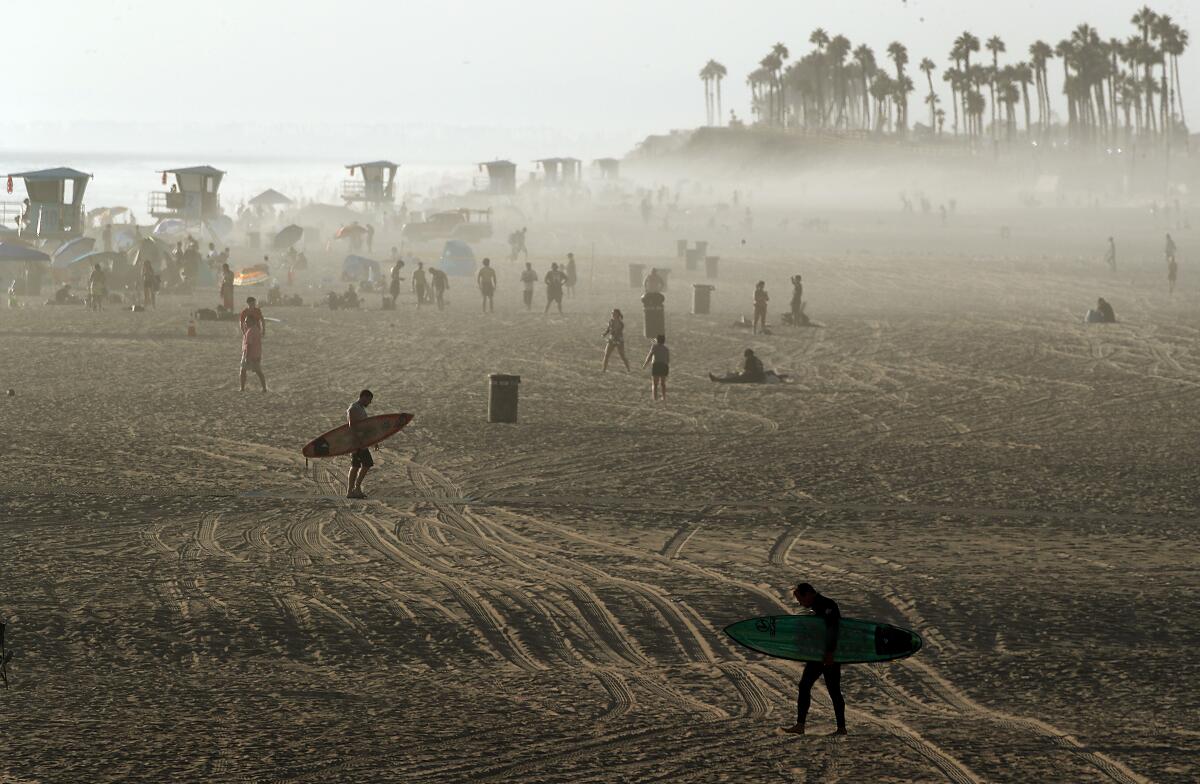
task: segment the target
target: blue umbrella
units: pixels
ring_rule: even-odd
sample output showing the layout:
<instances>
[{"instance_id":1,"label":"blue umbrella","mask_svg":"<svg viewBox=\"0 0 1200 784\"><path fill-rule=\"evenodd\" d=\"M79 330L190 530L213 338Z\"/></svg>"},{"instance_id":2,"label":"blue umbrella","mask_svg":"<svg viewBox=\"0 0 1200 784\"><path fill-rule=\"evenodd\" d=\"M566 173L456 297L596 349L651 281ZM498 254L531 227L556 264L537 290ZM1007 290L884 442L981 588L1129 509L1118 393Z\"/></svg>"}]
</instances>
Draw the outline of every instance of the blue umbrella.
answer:
<instances>
[{"instance_id":1,"label":"blue umbrella","mask_svg":"<svg viewBox=\"0 0 1200 784\"><path fill-rule=\"evenodd\" d=\"M85 237L78 237L65 243L53 252L53 258L56 266L60 260L65 264L77 259L93 250L96 242L95 238Z\"/></svg>"},{"instance_id":2,"label":"blue umbrella","mask_svg":"<svg viewBox=\"0 0 1200 784\"><path fill-rule=\"evenodd\" d=\"M80 265L91 266L99 262L102 266L110 266L113 261L125 258L123 253L98 251L85 254L77 258L55 256L51 263L51 267L56 270L67 269Z\"/></svg>"},{"instance_id":3,"label":"blue umbrella","mask_svg":"<svg viewBox=\"0 0 1200 784\"><path fill-rule=\"evenodd\" d=\"M50 256L38 250L16 243L4 242L0 242L0 263L7 262L29 262L50 261Z\"/></svg>"}]
</instances>

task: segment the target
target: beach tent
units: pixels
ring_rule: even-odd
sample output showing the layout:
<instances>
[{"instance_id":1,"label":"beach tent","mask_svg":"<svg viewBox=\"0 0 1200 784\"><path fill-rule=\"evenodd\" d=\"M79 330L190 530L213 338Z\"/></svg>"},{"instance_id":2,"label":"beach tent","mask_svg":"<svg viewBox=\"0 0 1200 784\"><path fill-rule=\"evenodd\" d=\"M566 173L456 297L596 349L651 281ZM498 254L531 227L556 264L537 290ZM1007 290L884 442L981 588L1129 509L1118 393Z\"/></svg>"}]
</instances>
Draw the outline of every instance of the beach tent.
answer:
<instances>
[{"instance_id":1,"label":"beach tent","mask_svg":"<svg viewBox=\"0 0 1200 784\"><path fill-rule=\"evenodd\" d=\"M93 250L96 242L95 238L87 237L79 237L66 242L53 252L52 257L54 262L51 266L59 266L60 260L63 265L68 264Z\"/></svg>"},{"instance_id":2,"label":"beach tent","mask_svg":"<svg viewBox=\"0 0 1200 784\"><path fill-rule=\"evenodd\" d=\"M0 263L11 262L15 263L32 262L50 262L50 256L45 253L25 245L13 242L0 242Z\"/></svg>"},{"instance_id":3,"label":"beach tent","mask_svg":"<svg viewBox=\"0 0 1200 784\"><path fill-rule=\"evenodd\" d=\"M468 244L460 240L447 240L444 246L442 254L437 266L448 275L461 276L470 276L474 274L476 261L474 253Z\"/></svg>"},{"instance_id":4,"label":"beach tent","mask_svg":"<svg viewBox=\"0 0 1200 784\"><path fill-rule=\"evenodd\" d=\"M357 255L350 255L345 258L343 265L342 279L349 281L369 281L373 282L381 278L381 266L378 261Z\"/></svg>"},{"instance_id":5,"label":"beach tent","mask_svg":"<svg viewBox=\"0 0 1200 784\"><path fill-rule=\"evenodd\" d=\"M304 231L302 227L293 224L285 227L277 233L272 242L273 249L278 250L285 250L296 243L303 237Z\"/></svg>"},{"instance_id":6,"label":"beach tent","mask_svg":"<svg viewBox=\"0 0 1200 784\"><path fill-rule=\"evenodd\" d=\"M273 189L269 189L247 201L248 205L254 207L264 207L285 206L293 204L292 200L283 194Z\"/></svg>"}]
</instances>

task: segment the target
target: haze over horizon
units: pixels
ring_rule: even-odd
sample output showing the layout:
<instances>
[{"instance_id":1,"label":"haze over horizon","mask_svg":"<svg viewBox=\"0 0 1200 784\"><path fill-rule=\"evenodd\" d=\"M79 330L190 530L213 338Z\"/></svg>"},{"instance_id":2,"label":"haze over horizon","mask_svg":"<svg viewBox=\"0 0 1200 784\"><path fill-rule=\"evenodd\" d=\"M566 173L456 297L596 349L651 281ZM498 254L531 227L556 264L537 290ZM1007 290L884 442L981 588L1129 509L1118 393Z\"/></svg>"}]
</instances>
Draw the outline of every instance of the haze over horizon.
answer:
<instances>
[{"instance_id":1,"label":"haze over horizon","mask_svg":"<svg viewBox=\"0 0 1200 784\"><path fill-rule=\"evenodd\" d=\"M685 16L669 4L525 2L516 7L483 6L462 0L420 6L348 0L334 6L315 0L211 3L207 14L143 0L106 5L51 0L6 9L10 30L43 29L49 17L66 23L51 36L12 35L2 60L9 68L7 111L0 119L0 153L54 150L133 153L349 157L385 154L413 162L442 162L563 154L591 157L624 154L646 135L701 124L705 105L698 70L711 57L726 65L723 106L748 117L746 75L777 40L790 47L794 59L809 50L808 35L817 26L873 47L881 58L888 43L897 39L907 46L913 63L930 56L942 72L953 37L965 29L1006 40L1008 62L1026 58L1029 43L1040 38L1053 44L1083 20L1096 27L1103 38L1130 36L1129 18L1143 2L1119 2L1101 8L1079 0L1049 4L935 0L855 0L827 5L767 0L748 12L711 0L692 2ZM1187 2L1163 0L1150 6L1190 30L1193 15ZM1200 107L1200 92L1188 69L1182 82L1184 105ZM1050 85L1060 109L1062 83ZM34 68L37 78L19 76L24 67Z\"/></svg>"}]
</instances>

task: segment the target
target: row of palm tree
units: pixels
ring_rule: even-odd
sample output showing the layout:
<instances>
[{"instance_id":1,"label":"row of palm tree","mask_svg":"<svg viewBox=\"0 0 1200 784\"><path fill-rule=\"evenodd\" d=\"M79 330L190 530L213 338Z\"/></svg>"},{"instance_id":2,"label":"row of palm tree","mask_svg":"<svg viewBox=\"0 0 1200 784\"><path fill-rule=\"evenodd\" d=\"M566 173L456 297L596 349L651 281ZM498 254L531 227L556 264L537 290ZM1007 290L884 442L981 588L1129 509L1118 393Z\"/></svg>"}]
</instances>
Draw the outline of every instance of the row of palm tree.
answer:
<instances>
[{"instance_id":1,"label":"row of palm tree","mask_svg":"<svg viewBox=\"0 0 1200 784\"><path fill-rule=\"evenodd\" d=\"M1116 142L1136 137L1166 138L1186 131L1186 118L1180 86L1179 59L1189 46L1189 34L1168 15L1143 7L1130 18L1136 31L1126 39L1103 39L1090 24L1081 24L1055 46L1039 39L1028 47L1028 59L1002 63L1008 45L997 35L984 41L968 31L955 38L941 78L951 92L952 133L974 139L1017 136L1019 115L1023 115L1025 133L1034 138L1048 138L1056 127L1064 128L1070 139ZM872 48L864 44L854 47L848 38L818 28L808 37L812 50L789 63L791 54L786 44L776 43L746 79L751 91L751 113L758 124L778 127L906 133L910 127L909 101L916 88L908 71L909 51L900 41L891 42L885 50L890 67L880 65ZM925 56L916 67L925 75L928 133L943 133L946 113L933 81L938 65ZM728 71L712 59L699 74L705 85L708 124L721 124L720 83ZM1066 104L1066 122L1056 122L1049 63L1056 58L1062 62L1062 89Z\"/></svg>"}]
</instances>

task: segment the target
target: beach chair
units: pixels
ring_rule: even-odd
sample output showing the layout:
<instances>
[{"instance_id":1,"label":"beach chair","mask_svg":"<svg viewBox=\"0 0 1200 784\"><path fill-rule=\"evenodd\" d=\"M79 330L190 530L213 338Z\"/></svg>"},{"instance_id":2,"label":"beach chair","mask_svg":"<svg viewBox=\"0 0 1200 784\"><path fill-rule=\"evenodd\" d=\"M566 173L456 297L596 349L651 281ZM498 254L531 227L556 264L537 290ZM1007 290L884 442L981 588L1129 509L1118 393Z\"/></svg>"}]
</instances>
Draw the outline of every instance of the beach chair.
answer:
<instances>
[{"instance_id":1,"label":"beach chair","mask_svg":"<svg viewBox=\"0 0 1200 784\"><path fill-rule=\"evenodd\" d=\"M0 681L2 681L5 689L8 689L7 666L8 661L12 658L12 652L5 649L4 642L4 632L6 624L0 621Z\"/></svg>"}]
</instances>

